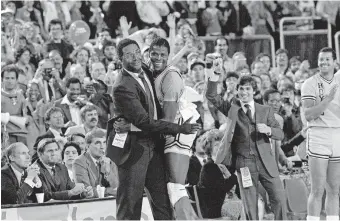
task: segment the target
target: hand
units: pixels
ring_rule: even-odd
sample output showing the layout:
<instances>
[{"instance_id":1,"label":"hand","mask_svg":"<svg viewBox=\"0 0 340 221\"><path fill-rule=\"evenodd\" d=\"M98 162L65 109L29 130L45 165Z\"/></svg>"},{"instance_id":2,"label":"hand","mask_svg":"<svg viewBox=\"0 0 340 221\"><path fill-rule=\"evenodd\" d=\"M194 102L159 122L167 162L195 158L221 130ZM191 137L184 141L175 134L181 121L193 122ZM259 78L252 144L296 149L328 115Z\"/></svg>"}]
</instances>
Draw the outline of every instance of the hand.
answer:
<instances>
[{"instance_id":1,"label":"hand","mask_svg":"<svg viewBox=\"0 0 340 221\"><path fill-rule=\"evenodd\" d=\"M94 86L93 85L89 85L85 87L87 92L90 94L97 94L97 92Z\"/></svg>"},{"instance_id":2,"label":"hand","mask_svg":"<svg viewBox=\"0 0 340 221\"><path fill-rule=\"evenodd\" d=\"M187 134L193 134L197 132L197 131L201 129L201 125L197 123L191 124L190 123L191 119L192 121L192 117L190 118L186 121L185 120L184 124L180 126L180 133Z\"/></svg>"},{"instance_id":3,"label":"hand","mask_svg":"<svg viewBox=\"0 0 340 221\"><path fill-rule=\"evenodd\" d=\"M293 162L289 159L287 157L286 161L286 165L287 169L292 169L293 167Z\"/></svg>"},{"instance_id":4,"label":"hand","mask_svg":"<svg viewBox=\"0 0 340 221\"><path fill-rule=\"evenodd\" d=\"M86 198L91 198L95 195L94 194L92 186L89 186L85 188L83 194L84 194Z\"/></svg>"},{"instance_id":5,"label":"hand","mask_svg":"<svg viewBox=\"0 0 340 221\"><path fill-rule=\"evenodd\" d=\"M68 191L70 196L73 196L78 195L84 192L85 188L83 183L76 183L74 188Z\"/></svg>"},{"instance_id":6,"label":"hand","mask_svg":"<svg viewBox=\"0 0 340 221\"><path fill-rule=\"evenodd\" d=\"M132 25L132 22L129 22L128 24L127 18L125 16L121 16L119 20L121 29L123 30L121 31L126 31L127 33L130 29Z\"/></svg>"},{"instance_id":7,"label":"hand","mask_svg":"<svg viewBox=\"0 0 340 221\"><path fill-rule=\"evenodd\" d=\"M33 179L34 184L35 182L35 187L37 188L41 188L42 184L41 179L40 180L39 176L35 176Z\"/></svg>"},{"instance_id":8,"label":"hand","mask_svg":"<svg viewBox=\"0 0 340 221\"><path fill-rule=\"evenodd\" d=\"M335 84L337 85L335 85L331 88L329 93L326 97L331 101L334 99L336 94L339 87L339 85Z\"/></svg>"},{"instance_id":9,"label":"hand","mask_svg":"<svg viewBox=\"0 0 340 221\"><path fill-rule=\"evenodd\" d=\"M285 116L287 117L291 117L292 115L293 106L289 104L284 104L283 107L285 111Z\"/></svg>"},{"instance_id":10,"label":"hand","mask_svg":"<svg viewBox=\"0 0 340 221\"><path fill-rule=\"evenodd\" d=\"M26 169L27 173L27 178L33 180L34 180L35 176L36 178L39 173L40 175L40 169L38 165L37 164L33 164Z\"/></svg>"},{"instance_id":11,"label":"hand","mask_svg":"<svg viewBox=\"0 0 340 221\"><path fill-rule=\"evenodd\" d=\"M186 51L190 52L194 52L196 49L194 46L192 41L186 41L185 44Z\"/></svg>"},{"instance_id":12,"label":"hand","mask_svg":"<svg viewBox=\"0 0 340 221\"><path fill-rule=\"evenodd\" d=\"M167 17L167 23L170 29L175 29L176 27L176 18L174 14L169 14Z\"/></svg>"},{"instance_id":13,"label":"hand","mask_svg":"<svg viewBox=\"0 0 340 221\"><path fill-rule=\"evenodd\" d=\"M304 128L303 128L301 132L301 134L305 139L307 136L307 130L310 128L308 127Z\"/></svg>"},{"instance_id":14,"label":"hand","mask_svg":"<svg viewBox=\"0 0 340 221\"><path fill-rule=\"evenodd\" d=\"M70 121L63 126L67 128L69 127L76 126L76 123L75 123L71 121Z\"/></svg>"},{"instance_id":15,"label":"hand","mask_svg":"<svg viewBox=\"0 0 340 221\"><path fill-rule=\"evenodd\" d=\"M260 123L255 126L257 126L257 130L261 133L266 134L270 134L271 132L271 128L266 125L262 123Z\"/></svg>"},{"instance_id":16,"label":"hand","mask_svg":"<svg viewBox=\"0 0 340 221\"><path fill-rule=\"evenodd\" d=\"M101 165L102 170L104 173L104 174L108 175L110 173L111 169L111 161L108 157L104 156L99 160L99 161Z\"/></svg>"},{"instance_id":17,"label":"hand","mask_svg":"<svg viewBox=\"0 0 340 221\"><path fill-rule=\"evenodd\" d=\"M131 128L131 124L127 122L124 118L121 118L117 119L114 123L113 127L114 127L116 133L124 133L129 132Z\"/></svg>"},{"instance_id":18,"label":"hand","mask_svg":"<svg viewBox=\"0 0 340 221\"><path fill-rule=\"evenodd\" d=\"M224 179L228 179L231 175L231 174L225 165L221 164L217 164L223 175Z\"/></svg>"},{"instance_id":19,"label":"hand","mask_svg":"<svg viewBox=\"0 0 340 221\"><path fill-rule=\"evenodd\" d=\"M227 20L231 14L232 10L230 8L229 10L224 12L224 19L226 19Z\"/></svg>"},{"instance_id":20,"label":"hand","mask_svg":"<svg viewBox=\"0 0 340 221\"><path fill-rule=\"evenodd\" d=\"M213 63L213 68L214 72L219 73L217 74L222 74L223 72L223 62L222 58L218 58L214 60Z\"/></svg>"}]
</instances>

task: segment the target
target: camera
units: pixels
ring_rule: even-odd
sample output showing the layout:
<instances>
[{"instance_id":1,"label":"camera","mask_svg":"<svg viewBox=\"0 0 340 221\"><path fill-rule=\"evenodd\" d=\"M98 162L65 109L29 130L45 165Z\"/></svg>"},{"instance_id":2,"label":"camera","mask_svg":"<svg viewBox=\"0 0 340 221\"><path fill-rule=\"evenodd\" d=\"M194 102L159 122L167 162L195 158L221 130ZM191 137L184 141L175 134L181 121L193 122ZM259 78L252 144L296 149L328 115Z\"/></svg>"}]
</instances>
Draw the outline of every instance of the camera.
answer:
<instances>
[{"instance_id":1,"label":"camera","mask_svg":"<svg viewBox=\"0 0 340 221\"><path fill-rule=\"evenodd\" d=\"M42 67L44 77L49 78L49 79L53 77L51 73L53 71L54 67L54 65L52 61L48 59L45 59L45 61L44 59L41 67Z\"/></svg>"}]
</instances>

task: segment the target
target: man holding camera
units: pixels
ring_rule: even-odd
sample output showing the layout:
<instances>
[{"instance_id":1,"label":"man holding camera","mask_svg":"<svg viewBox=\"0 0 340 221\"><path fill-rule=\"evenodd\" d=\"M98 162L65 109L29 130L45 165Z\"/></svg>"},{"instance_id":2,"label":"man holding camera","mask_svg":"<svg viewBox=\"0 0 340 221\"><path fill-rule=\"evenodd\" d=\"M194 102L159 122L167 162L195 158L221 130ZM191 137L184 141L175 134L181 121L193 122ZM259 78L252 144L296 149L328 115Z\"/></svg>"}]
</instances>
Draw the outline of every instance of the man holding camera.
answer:
<instances>
[{"instance_id":1,"label":"man holding camera","mask_svg":"<svg viewBox=\"0 0 340 221\"><path fill-rule=\"evenodd\" d=\"M46 100L46 101L50 101L58 99L64 96L65 95L65 91L63 87L63 83L60 77L60 73L58 71L55 67L54 63L49 59L43 59L39 64L39 66L32 81L39 84L41 89L42 88L43 88L42 95Z\"/></svg>"},{"instance_id":2,"label":"man holding camera","mask_svg":"<svg viewBox=\"0 0 340 221\"><path fill-rule=\"evenodd\" d=\"M222 59L215 59L213 62L213 68L208 71L208 82L206 96L211 103L228 118L227 128L222 142L217 154L216 164L223 164L231 169L236 168L240 189L241 197L245 210L247 220L258 220L258 192L259 188L258 183L261 183L269 195L274 215L274 220L283 220L287 219L286 203L284 190L279 176L279 172L277 162L271 146L270 139L279 140L283 140L283 132L280 128L279 124L275 119L272 108L258 104L254 102L254 96L256 89L256 81L250 76L242 76L239 80L237 87L238 100L232 104L228 100L224 101L222 97L217 94L217 87L220 76L223 72L222 63Z\"/></svg>"}]
</instances>

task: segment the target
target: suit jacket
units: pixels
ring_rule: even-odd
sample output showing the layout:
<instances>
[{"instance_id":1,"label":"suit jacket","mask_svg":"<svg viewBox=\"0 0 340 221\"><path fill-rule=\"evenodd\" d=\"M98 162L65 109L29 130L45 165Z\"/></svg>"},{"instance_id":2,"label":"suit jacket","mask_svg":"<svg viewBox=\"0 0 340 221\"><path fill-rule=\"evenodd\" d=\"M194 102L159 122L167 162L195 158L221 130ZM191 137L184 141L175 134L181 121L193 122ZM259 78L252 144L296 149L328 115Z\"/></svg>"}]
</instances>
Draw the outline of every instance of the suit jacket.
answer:
<instances>
[{"instance_id":1,"label":"suit jacket","mask_svg":"<svg viewBox=\"0 0 340 221\"><path fill-rule=\"evenodd\" d=\"M42 192L42 188L33 188L29 185L27 183L23 183L20 187L18 181L12 169L9 164L6 164L1 170L1 203L4 204L15 204L32 203L37 202L35 195L35 193L40 193Z\"/></svg>"},{"instance_id":2,"label":"suit jacket","mask_svg":"<svg viewBox=\"0 0 340 221\"><path fill-rule=\"evenodd\" d=\"M45 195L44 196L44 201L47 201L51 199L58 200L62 200L77 199L84 198L80 195L69 197L68 195L68 191L74 188L75 185L71 180L69 176L68 171L65 165L58 162L55 166L55 174L54 179L48 170L41 161L40 158L37 162L37 163L40 168L40 174L39 176L42 182Z\"/></svg>"},{"instance_id":3,"label":"suit jacket","mask_svg":"<svg viewBox=\"0 0 340 221\"><path fill-rule=\"evenodd\" d=\"M232 150L231 144L233 140L233 138L236 122L238 115L238 111L242 108L239 101L232 103L223 100L221 96L217 94L217 82L213 82L209 81L208 83L206 95L207 99L220 111L227 117L227 128L224 136L221 142L221 145L218 150L217 155L216 164L222 163L227 166L231 166L234 167L235 161L235 155ZM278 176L279 174L277 163L277 159L275 157L274 152L271 147L270 141L268 136L260 133L256 133L256 142L258 151L264 165L270 175L274 177ZM282 140L284 136L283 132L280 128L279 123L275 119L273 110L269 106L265 106L255 103L255 115L256 123L263 123L270 127L272 133L271 138L275 140Z\"/></svg>"},{"instance_id":4,"label":"suit jacket","mask_svg":"<svg viewBox=\"0 0 340 221\"><path fill-rule=\"evenodd\" d=\"M85 135L86 135L86 132L85 127L82 123L82 125L69 127L66 131L65 134L65 136L67 136L77 133L81 133ZM96 128L99 129L106 133L106 130L100 128Z\"/></svg>"},{"instance_id":5,"label":"suit jacket","mask_svg":"<svg viewBox=\"0 0 340 221\"><path fill-rule=\"evenodd\" d=\"M95 197L99 197L96 187L97 185L101 185L106 187L105 191L105 195L116 195L116 190L115 190L118 186L118 171L116 166L111 160L111 170L107 178L104 178L104 174L103 169L99 172L89 153L86 152L75 160L73 164L73 170L74 178L76 183L84 183L85 187L89 186L93 187Z\"/></svg>"},{"instance_id":6,"label":"suit jacket","mask_svg":"<svg viewBox=\"0 0 340 221\"><path fill-rule=\"evenodd\" d=\"M111 145L115 135L113 124L116 118L112 119L108 122L108 129L107 154L117 166L123 165L128 167L138 161L143 154L144 148L141 144L143 140L144 143L146 139L149 139L151 143L156 143L156 146L163 148L165 146L158 143L161 142L159 138L160 133L176 135L180 130L180 125L175 124L164 121L151 119L149 116L149 110L147 95L136 79L123 69L119 74L115 82L113 90L113 101L114 99L116 117L124 117L127 121L132 123L132 124L143 131L139 132L130 132L123 148L119 148ZM161 109L157 100L152 79L152 73L143 65L143 70L148 76L152 85L153 92L158 112L158 118L161 118Z\"/></svg>"}]
</instances>

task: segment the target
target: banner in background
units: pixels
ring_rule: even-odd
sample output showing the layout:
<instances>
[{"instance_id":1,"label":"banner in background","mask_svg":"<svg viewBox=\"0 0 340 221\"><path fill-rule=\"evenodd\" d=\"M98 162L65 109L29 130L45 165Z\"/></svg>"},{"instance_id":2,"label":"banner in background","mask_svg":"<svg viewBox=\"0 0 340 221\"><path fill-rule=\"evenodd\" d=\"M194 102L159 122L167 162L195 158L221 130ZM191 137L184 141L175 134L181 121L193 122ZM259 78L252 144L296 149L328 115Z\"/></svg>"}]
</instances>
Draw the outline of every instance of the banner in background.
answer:
<instances>
[{"instance_id":1,"label":"banner in background","mask_svg":"<svg viewBox=\"0 0 340 221\"><path fill-rule=\"evenodd\" d=\"M116 220L116 199L110 200L104 200L84 202L66 204L46 205L40 205L28 207L8 208L1 209L1 220L60 220L64 221L87 220ZM145 196L143 199L142 211L142 215L141 220L153 220L153 217L150 205L148 200Z\"/></svg>"}]
</instances>

